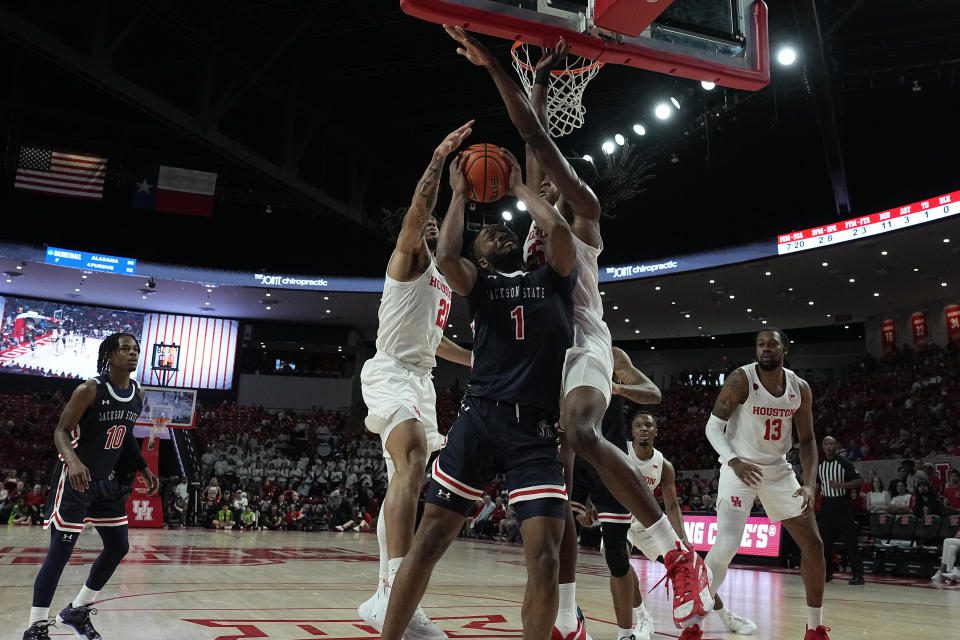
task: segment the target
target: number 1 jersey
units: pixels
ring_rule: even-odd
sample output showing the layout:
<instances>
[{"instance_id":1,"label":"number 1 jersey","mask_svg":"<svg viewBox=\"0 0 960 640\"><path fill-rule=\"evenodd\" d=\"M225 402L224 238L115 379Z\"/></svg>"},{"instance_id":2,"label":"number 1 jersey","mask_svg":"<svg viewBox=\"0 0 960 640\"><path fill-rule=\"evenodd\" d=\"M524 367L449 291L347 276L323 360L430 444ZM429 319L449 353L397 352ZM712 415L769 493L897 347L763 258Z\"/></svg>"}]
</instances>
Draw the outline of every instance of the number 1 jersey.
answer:
<instances>
[{"instance_id":1,"label":"number 1 jersey","mask_svg":"<svg viewBox=\"0 0 960 640\"><path fill-rule=\"evenodd\" d=\"M467 299L474 324L473 370L467 393L472 395L554 411L559 409L562 370L566 352L573 340L573 290L577 280L577 269L566 277L560 276L548 264L527 272L519 271L507 274L479 269L476 282Z\"/></svg>"},{"instance_id":2,"label":"number 1 jersey","mask_svg":"<svg viewBox=\"0 0 960 640\"><path fill-rule=\"evenodd\" d=\"M379 324L376 342L377 350L419 370L428 371L436 366L436 351L442 338L451 304L451 291L445 279L436 266L436 262L432 259L422 275L412 281L402 282L386 276L381 304L378 312Z\"/></svg>"},{"instance_id":3,"label":"number 1 jersey","mask_svg":"<svg viewBox=\"0 0 960 640\"><path fill-rule=\"evenodd\" d=\"M786 380L784 393L779 397L772 396L761 383L756 371L757 363L752 363L739 368L746 374L749 394L745 402L734 409L726 428L726 436L735 454L743 460L760 465L774 465L785 461L785 456L792 446L793 416L801 404L799 383L796 374L787 368L783 369Z\"/></svg>"},{"instance_id":4,"label":"number 1 jersey","mask_svg":"<svg viewBox=\"0 0 960 640\"><path fill-rule=\"evenodd\" d=\"M106 375L101 375L94 378L97 384L96 399L83 415L78 424L71 432L71 445L81 462L88 468L93 480L106 479L116 466L122 452L122 448L125 437L132 437L134 425L142 410L142 403L139 383L131 379L128 389L118 389L111 383Z\"/></svg>"}]
</instances>

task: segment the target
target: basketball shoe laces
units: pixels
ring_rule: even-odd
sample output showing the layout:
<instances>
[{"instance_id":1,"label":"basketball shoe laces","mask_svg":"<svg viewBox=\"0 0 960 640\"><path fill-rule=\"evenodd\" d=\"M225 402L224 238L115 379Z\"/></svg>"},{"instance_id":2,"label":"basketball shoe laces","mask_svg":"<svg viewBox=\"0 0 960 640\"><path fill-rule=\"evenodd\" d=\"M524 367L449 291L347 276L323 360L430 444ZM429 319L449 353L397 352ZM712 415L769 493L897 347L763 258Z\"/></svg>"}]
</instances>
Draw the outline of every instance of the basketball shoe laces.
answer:
<instances>
[{"instance_id":1,"label":"basketball shoe laces","mask_svg":"<svg viewBox=\"0 0 960 640\"><path fill-rule=\"evenodd\" d=\"M35 636L36 640L50 640L49 635L49 629L52 627L56 628L56 625L54 621L49 621L45 622L34 623L33 628L36 632Z\"/></svg>"},{"instance_id":2,"label":"basketball shoe laces","mask_svg":"<svg viewBox=\"0 0 960 640\"><path fill-rule=\"evenodd\" d=\"M98 609L91 606L85 606L81 607L76 607L75 610L82 610L82 615L78 625L80 629L85 635L89 636L93 633L97 633L90 620L90 615L98 615Z\"/></svg>"},{"instance_id":3,"label":"basketball shoe laces","mask_svg":"<svg viewBox=\"0 0 960 640\"><path fill-rule=\"evenodd\" d=\"M694 552L691 550L684 550L680 543L677 543L677 547L678 555L673 557L677 558L671 565L666 567L666 574L649 590L652 592L664 582L668 601L670 597L670 586L672 583L674 590L674 600L679 595L686 597L690 595L694 590L692 587L692 578L690 568L687 566L689 562L689 554ZM668 556L672 553L668 551Z\"/></svg>"}]
</instances>

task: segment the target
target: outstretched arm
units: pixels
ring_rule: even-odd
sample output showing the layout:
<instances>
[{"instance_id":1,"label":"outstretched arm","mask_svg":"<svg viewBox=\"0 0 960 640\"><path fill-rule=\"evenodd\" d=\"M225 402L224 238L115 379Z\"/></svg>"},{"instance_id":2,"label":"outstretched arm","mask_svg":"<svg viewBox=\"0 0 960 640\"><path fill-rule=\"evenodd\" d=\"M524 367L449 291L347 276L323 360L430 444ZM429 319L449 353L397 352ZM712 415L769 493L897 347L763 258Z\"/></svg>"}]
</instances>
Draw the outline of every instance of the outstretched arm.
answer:
<instances>
[{"instance_id":1,"label":"outstretched arm","mask_svg":"<svg viewBox=\"0 0 960 640\"><path fill-rule=\"evenodd\" d=\"M472 367L472 351L463 348L447 338L443 336L440 343L437 348L436 355L448 361L464 365L468 367Z\"/></svg>"},{"instance_id":2,"label":"outstretched arm","mask_svg":"<svg viewBox=\"0 0 960 640\"><path fill-rule=\"evenodd\" d=\"M405 215L396 246L388 264L387 275L396 280L405 281L413 279L420 274L414 273L418 257L428 250L422 235L436 204L439 183L446 157L460 146L461 142L472 132L471 127L474 121L472 120L449 134L434 152L429 165L418 183L410 205Z\"/></svg>"},{"instance_id":3,"label":"outstretched arm","mask_svg":"<svg viewBox=\"0 0 960 640\"><path fill-rule=\"evenodd\" d=\"M437 266L446 278L453 291L462 296L470 295L477 278L477 271L475 265L461 255L463 238L467 182L463 173L462 157L458 155L450 165L450 182L453 192L448 210L441 227L437 245Z\"/></svg>"},{"instance_id":4,"label":"outstretched arm","mask_svg":"<svg viewBox=\"0 0 960 640\"><path fill-rule=\"evenodd\" d=\"M474 64L486 68L493 79L507 108L511 120L546 173L570 202L577 214L597 221L601 214L600 205L595 195L579 178L557 147L539 120L536 113L522 90L506 72L493 55L475 38L459 27L443 26L448 34L462 46L456 50ZM556 48L567 47L564 39Z\"/></svg>"},{"instance_id":5,"label":"outstretched arm","mask_svg":"<svg viewBox=\"0 0 960 640\"><path fill-rule=\"evenodd\" d=\"M565 277L572 273L576 265L576 252L571 229L555 207L539 197L537 193L524 184L519 163L513 155L505 149L501 149L501 157L511 165L509 189L511 193L525 203L534 221L550 238L546 248L546 261L558 275Z\"/></svg>"},{"instance_id":6,"label":"outstretched arm","mask_svg":"<svg viewBox=\"0 0 960 640\"><path fill-rule=\"evenodd\" d=\"M632 361L624 351L617 347L613 347L614 376L619 382L613 382L612 393L621 395L629 400L638 404L660 404L662 397L660 389L642 372L633 365Z\"/></svg>"}]
</instances>

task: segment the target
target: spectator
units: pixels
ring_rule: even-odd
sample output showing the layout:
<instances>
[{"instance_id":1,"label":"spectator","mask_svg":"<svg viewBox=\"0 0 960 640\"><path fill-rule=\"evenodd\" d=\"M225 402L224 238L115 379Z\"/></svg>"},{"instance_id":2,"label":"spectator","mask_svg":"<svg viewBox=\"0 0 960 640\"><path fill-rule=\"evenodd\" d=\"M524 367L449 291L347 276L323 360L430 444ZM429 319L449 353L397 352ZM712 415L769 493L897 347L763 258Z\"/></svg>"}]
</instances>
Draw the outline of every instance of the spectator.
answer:
<instances>
[{"instance_id":1,"label":"spectator","mask_svg":"<svg viewBox=\"0 0 960 640\"><path fill-rule=\"evenodd\" d=\"M204 496L207 502L211 504L219 504L222 497L222 491L219 484L218 477L212 477L208 486L204 490Z\"/></svg>"},{"instance_id":2,"label":"spectator","mask_svg":"<svg viewBox=\"0 0 960 640\"><path fill-rule=\"evenodd\" d=\"M914 498L914 514L919 518L930 515L937 515L939 516L943 514L943 505L937 491L926 480L921 480L917 482L916 491Z\"/></svg>"},{"instance_id":3,"label":"spectator","mask_svg":"<svg viewBox=\"0 0 960 640\"><path fill-rule=\"evenodd\" d=\"M888 491L884 490L882 480L874 473L871 483L870 491L865 496L865 506L868 513L885 513L892 511L891 502L891 497Z\"/></svg>"},{"instance_id":4,"label":"spectator","mask_svg":"<svg viewBox=\"0 0 960 640\"><path fill-rule=\"evenodd\" d=\"M948 480L947 485L944 491L944 501L946 506L952 509L960 510L960 472L956 469L951 468L948 474Z\"/></svg>"},{"instance_id":5,"label":"spectator","mask_svg":"<svg viewBox=\"0 0 960 640\"><path fill-rule=\"evenodd\" d=\"M288 531L296 531L302 529L304 517L305 517L298 503L293 503L284 515L284 529Z\"/></svg>"},{"instance_id":6,"label":"spectator","mask_svg":"<svg viewBox=\"0 0 960 640\"><path fill-rule=\"evenodd\" d=\"M941 564L939 568L932 578L933 582L942 582L946 579L955 582L960 582L960 568L955 566L958 552L960 549L960 530L951 538L944 539Z\"/></svg>"},{"instance_id":7,"label":"spectator","mask_svg":"<svg viewBox=\"0 0 960 640\"><path fill-rule=\"evenodd\" d=\"M279 530L283 526L284 520L284 513L278 510L276 505L271 505L265 521L265 526L269 529L273 531Z\"/></svg>"},{"instance_id":8,"label":"spectator","mask_svg":"<svg viewBox=\"0 0 960 640\"><path fill-rule=\"evenodd\" d=\"M44 508L46 501L46 494L41 484L35 484L30 494L27 494L26 503L33 524L42 524Z\"/></svg>"},{"instance_id":9,"label":"spectator","mask_svg":"<svg viewBox=\"0 0 960 640\"><path fill-rule=\"evenodd\" d=\"M240 530L253 530L257 529L257 518L255 513L251 509L249 505L244 506L240 517Z\"/></svg>"},{"instance_id":10,"label":"spectator","mask_svg":"<svg viewBox=\"0 0 960 640\"><path fill-rule=\"evenodd\" d=\"M189 502L188 485L186 478L177 478L178 482L175 487L174 492L180 499L185 506Z\"/></svg>"},{"instance_id":11,"label":"spectator","mask_svg":"<svg viewBox=\"0 0 960 640\"><path fill-rule=\"evenodd\" d=\"M475 531L478 538L494 538L499 522L504 518L506 514L503 503L503 497L497 496L494 502L494 507L487 518L478 518L475 522Z\"/></svg>"},{"instance_id":12,"label":"spectator","mask_svg":"<svg viewBox=\"0 0 960 640\"><path fill-rule=\"evenodd\" d=\"M500 520L498 527L498 537L500 541L510 540L511 542L515 541L515 537L518 533L517 521L516 514L513 508L507 505L504 518Z\"/></svg>"},{"instance_id":13,"label":"spectator","mask_svg":"<svg viewBox=\"0 0 960 640\"><path fill-rule=\"evenodd\" d=\"M168 501L167 509L165 518L167 527L171 529L184 527L184 502L175 491Z\"/></svg>"},{"instance_id":14,"label":"spectator","mask_svg":"<svg viewBox=\"0 0 960 640\"><path fill-rule=\"evenodd\" d=\"M472 537L473 533L474 523L477 517L484 506L483 500L479 499L475 501L475 502L467 517L466 517L460 533L460 537Z\"/></svg>"},{"instance_id":15,"label":"spectator","mask_svg":"<svg viewBox=\"0 0 960 640\"><path fill-rule=\"evenodd\" d=\"M26 503L26 497L24 496L19 499L17 503L13 508L8 518L7 523L9 525L30 525L31 521L31 516Z\"/></svg>"},{"instance_id":16,"label":"spectator","mask_svg":"<svg viewBox=\"0 0 960 640\"><path fill-rule=\"evenodd\" d=\"M217 516L213 523L214 529L231 529L235 526L235 522L233 518L233 514L228 504L225 501L220 510L217 512Z\"/></svg>"},{"instance_id":17,"label":"spectator","mask_svg":"<svg viewBox=\"0 0 960 640\"><path fill-rule=\"evenodd\" d=\"M702 495L701 502L702 500L701 509L703 511L712 514L716 513L716 510L713 497L709 494Z\"/></svg>"},{"instance_id":18,"label":"spectator","mask_svg":"<svg viewBox=\"0 0 960 640\"><path fill-rule=\"evenodd\" d=\"M898 495L897 484L902 482L906 490L908 487L908 474L907 467L902 464L898 468L898 476L890 482L887 489L891 496L895 496Z\"/></svg>"},{"instance_id":19,"label":"spectator","mask_svg":"<svg viewBox=\"0 0 960 640\"><path fill-rule=\"evenodd\" d=\"M907 492L907 487L906 482L902 480L898 480L896 484L896 494L891 500L890 512L895 513L911 513L913 510L913 496Z\"/></svg>"}]
</instances>

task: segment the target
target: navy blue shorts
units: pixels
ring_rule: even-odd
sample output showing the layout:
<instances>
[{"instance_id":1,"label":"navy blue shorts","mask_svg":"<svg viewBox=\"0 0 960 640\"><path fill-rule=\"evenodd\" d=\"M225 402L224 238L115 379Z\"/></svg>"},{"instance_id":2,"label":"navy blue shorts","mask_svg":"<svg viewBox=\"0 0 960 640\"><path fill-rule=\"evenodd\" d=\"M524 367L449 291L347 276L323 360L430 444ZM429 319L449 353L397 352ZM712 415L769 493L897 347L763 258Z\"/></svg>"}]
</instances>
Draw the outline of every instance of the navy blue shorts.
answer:
<instances>
[{"instance_id":1,"label":"navy blue shorts","mask_svg":"<svg viewBox=\"0 0 960 640\"><path fill-rule=\"evenodd\" d=\"M557 436L555 426L556 414L538 408L502 402L468 395L463 401L460 414L448 434L446 442L432 468L433 479L427 492L427 502L466 515L483 494L485 489L498 473L505 474L509 495L509 503L517 513L518 520L541 515L564 519L567 494L564 482L563 468L559 458Z\"/></svg>"},{"instance_id":2,"label":"navy blue shorts","mask_svg":"<svg viewBox=\"0 0 960 640\"><path fill-rule=\"evenodd\" d=\"M49 528L52 524L56 529L66 532L81 532L84 525L88 523L96 527L105 526L127 526L126 502L131 493L132 487L121 483L113 472L107 479L92 480L87 490L82 492L76 491L70 484L66 466L62 461L58 461L52 473L48 498L45 508L44 529Z\"/></svg>"},{"instance_id":3,"label":"navy blue shorts","mask_svg":"<svg viewBox=\"0 0 960 640\"><path fill-rule=\"evenodd\" d=\"M573 487L571 493L571 508L577 516L585 513L585 505L588 495L596 508L599 522L603 523L624 524L630 525L632 517L629 511L614 498L603 483L596 470L590 463L578 456L575 460L573 475Z\"/></svg>"}]
</instances>

